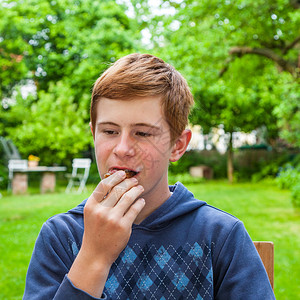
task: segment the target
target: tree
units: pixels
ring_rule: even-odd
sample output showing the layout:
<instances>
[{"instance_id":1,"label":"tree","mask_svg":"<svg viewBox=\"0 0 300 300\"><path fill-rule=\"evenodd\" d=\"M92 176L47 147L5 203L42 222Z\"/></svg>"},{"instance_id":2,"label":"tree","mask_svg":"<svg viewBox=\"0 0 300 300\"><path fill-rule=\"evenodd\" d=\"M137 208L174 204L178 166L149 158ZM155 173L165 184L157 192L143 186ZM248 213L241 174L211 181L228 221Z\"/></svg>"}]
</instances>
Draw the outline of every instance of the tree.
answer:
<instances>
[{"instance_id":1,"label":"tree","mask_svg":"<svg viewBox=\"0 0 300 300\"><path fill-rule=\"evenodd\" d=\"M287 95L285 86L293 84L298 81L299 75L298 63L299 55L299 41L300 15L298 1L279 0L237 1L228 0L224 1L216 0L209 1L189 0L181 1L162 1L162 6L173 7L177 12L165 19L157 16L152 19L151 33L156 52L161 51L166 60L171 61L188 79L195 97L196 105L191 119L192 123L199 124L207 131L222 124L225 130L231 137L233 132L238 131L248 132L264 125L268 130L270 142L278 136L281 115L275 108L282 104L283 95L292 100L295 96ZM232 152L231 138L229 138L228 149L228 177L231 182L233 177Z\"/></svg>"},{"instance_id":2,"label":"tree","mask_svg":"<svg viewBox=\"0 0 300 300\"><path fill-rule=\"evenodd\" d=\"M13 92L18 94L15 101L10 101L8 105L0 107L0 120L6 126L0 127L0 134L11 137L24 156L33 152L41 156L42 160L48 163L54 163L67 157L77 155L92 142L87 137L89 117L88 113L91 88L94 82L107 65L122 56L137 49L139 34L134 25L135 21L125 14L125 7L110 0L62 0L58 1L34 0L7 1L1 0L0 5L0 52L2 65L1 80L1 98L6 97L12 98ZM37 90L35 95L23 100L20 96L19 88L30 80L34 83Z\"/></svg>"},{"instance_id":3,"label":"tree","mask_svg":"<svg viewBox=\"0 0 300 300\"><path fill-rule=\"evenodd\" d=\"M74 94L72 89L64 83L60 81L55 84L50 84L48 92L43 91L39 91L38 97L38 101L27 99L25 102L20 95L17 98L17 105L12 106L9 116L12 122L17 119L21 119L21 124L16 127L11 127L7 129L10 137L14 137L14 143L21 149L23 153L36 155L40 156L44 164L62 163L67 158L70 162L73 157L77 155L90 144L91 137L88 122L84 121L88 118L88 113L85 108L87 101L81 101L78 105L74 100Z\"/></svg>"},{"instance_id":4,"label":"tree","mask_svg":"<svg viewBox=\"0 0 300 300\"><path fill-rule=\"evenodd\" d=\"M275 113L278 118L278 123L281 129L280 132L280 136L285 140L292 145L296 147L300 147L300 107L299 84L296 82L287 82L287 84L276 87L281 90L277 93L280 95L280 101L279 105L275 109Z\"/></svg>"}]
</instances>

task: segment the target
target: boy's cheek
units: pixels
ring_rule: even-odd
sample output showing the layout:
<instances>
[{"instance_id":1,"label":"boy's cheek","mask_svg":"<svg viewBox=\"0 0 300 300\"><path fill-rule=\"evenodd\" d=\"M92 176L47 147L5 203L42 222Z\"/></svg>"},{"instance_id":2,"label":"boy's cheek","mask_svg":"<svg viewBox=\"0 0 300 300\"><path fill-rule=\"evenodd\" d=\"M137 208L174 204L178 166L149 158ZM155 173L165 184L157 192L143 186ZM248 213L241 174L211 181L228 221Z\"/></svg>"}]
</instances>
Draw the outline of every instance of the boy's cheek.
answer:
<instances>
[{"instance_id":1,"label":"boy's cheek","mask_svg":"<svg viewBox=\"0 0 300 300\"><path fill-rule=\"evenodd\" d=\"M140 149L140 151L137 151L136 154L131 162L136 166L141 166L145 174L149 174L148 173L153 175L153 170L157 168L162 162L161 158L163 157L160 152L159 152L155 149L151 151L150 152L148 148L144 149Z\"/></svg>"}]
</instances>

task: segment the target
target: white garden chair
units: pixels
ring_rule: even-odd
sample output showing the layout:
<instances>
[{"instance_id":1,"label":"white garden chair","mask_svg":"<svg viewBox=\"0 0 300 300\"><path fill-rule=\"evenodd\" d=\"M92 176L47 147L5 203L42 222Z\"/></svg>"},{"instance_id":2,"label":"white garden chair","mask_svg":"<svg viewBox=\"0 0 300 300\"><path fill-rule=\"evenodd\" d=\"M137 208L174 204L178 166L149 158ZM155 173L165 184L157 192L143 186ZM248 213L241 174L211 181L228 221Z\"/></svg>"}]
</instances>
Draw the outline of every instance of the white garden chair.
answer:
<instances>
[{"instance_id":1,"label":"white garden chair","mask_svg":"<svg viewBox=\"0 0 300 300\"><path fill-rule=\"evenodd\" d=\"M69 179L68 185L67 185L66 189L66 193L69 193L73 187L74 186L78 186L77 193L81 193L85 188L86 182L88 178L91 163L91 159L87 158L74 158L72 162L72 174L66 174L66 175Z\"/></svg>"}]
</instances>

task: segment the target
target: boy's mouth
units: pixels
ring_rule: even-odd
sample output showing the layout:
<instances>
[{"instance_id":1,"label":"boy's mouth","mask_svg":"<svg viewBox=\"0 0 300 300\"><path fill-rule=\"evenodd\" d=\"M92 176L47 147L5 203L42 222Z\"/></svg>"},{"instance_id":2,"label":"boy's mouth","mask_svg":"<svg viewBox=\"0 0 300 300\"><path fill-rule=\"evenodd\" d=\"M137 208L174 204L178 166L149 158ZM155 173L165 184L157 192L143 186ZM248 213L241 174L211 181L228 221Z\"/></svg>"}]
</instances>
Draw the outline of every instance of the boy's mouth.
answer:
<instances>
[{"instance_id":1,"label":"boy's mouth","mask_svg":"<svg viewBox=\"0 0 300 300\"><path fill-rule=\"evenodd\" d=\"M140 172L136 171L130 169L120 168L113 168L109 170L109 172L104 175L104 178L107 178L108 177L114 173L120 170L124 170L124 171L126 174L126 178L130 178L138 174Z\"/></svg>"}]
</instances>

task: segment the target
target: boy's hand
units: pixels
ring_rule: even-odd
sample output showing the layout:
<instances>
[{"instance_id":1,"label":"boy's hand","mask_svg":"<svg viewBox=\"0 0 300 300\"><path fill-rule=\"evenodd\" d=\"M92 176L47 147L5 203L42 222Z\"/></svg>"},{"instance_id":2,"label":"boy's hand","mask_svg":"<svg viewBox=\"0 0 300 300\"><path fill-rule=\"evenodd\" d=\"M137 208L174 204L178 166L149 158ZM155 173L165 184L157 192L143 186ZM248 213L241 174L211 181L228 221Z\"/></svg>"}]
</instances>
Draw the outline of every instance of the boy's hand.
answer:
<instances>
[{"instance_id":1,"label":"boy's hand","mask_svg":"<svg viewBox=\"0 0 300 300\"><path fill-rule=\"evenodd\" d=\"M125 179L126 176L124 171L118 171L109 177L101 181L87 201L84 210L84 231L82 245L77 257L74 262L68 275L69 278L76 287L81 289L96 297L100 297L102 293L110 268L112 264L127 244L130 237L133 223L145 204L144 199L137 199L143 191L143 187L139 185L136 178Z\"/></svg>"},{"instance_id":2,"label":"boy's hand","mask_svg":"<svg viewBox=\"0 0 300 300\"><path fill-rule=\"evenodd\" d=\"M88 200L84 209L84 224L85 228L84 233L82 247L87 247L93 257L95 254L98 258L111 265L116 259L120 253L126 246L130 237L132 225L137 216L144 206L144 199L139 199L135 202L138 197L143 191L143 187L139 185L136 178L125 179L125 171L119 171L109 177L101 181Z\"/></svg>"}]
</instances>

